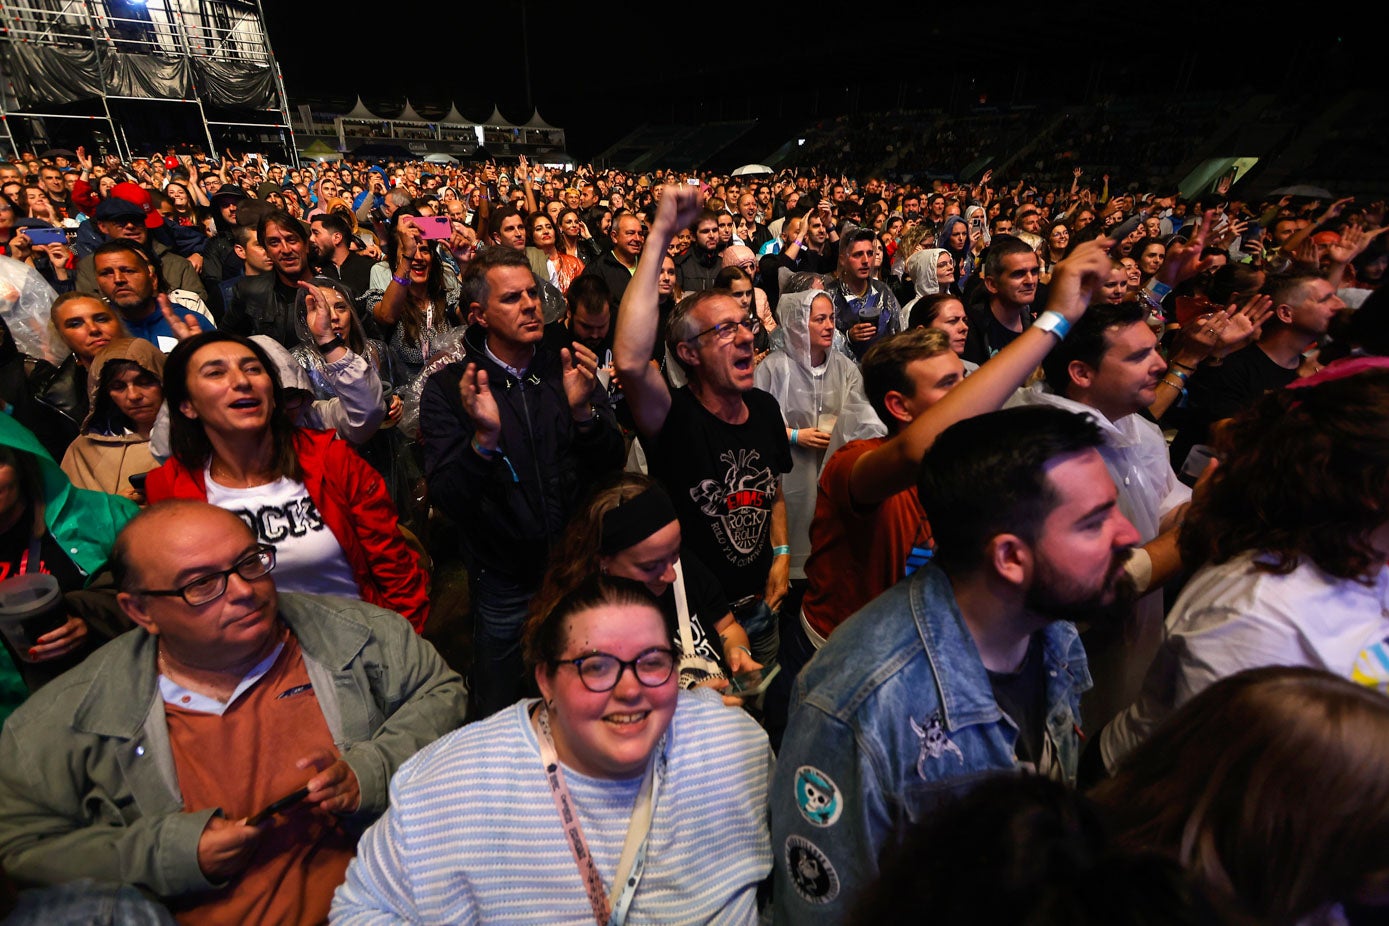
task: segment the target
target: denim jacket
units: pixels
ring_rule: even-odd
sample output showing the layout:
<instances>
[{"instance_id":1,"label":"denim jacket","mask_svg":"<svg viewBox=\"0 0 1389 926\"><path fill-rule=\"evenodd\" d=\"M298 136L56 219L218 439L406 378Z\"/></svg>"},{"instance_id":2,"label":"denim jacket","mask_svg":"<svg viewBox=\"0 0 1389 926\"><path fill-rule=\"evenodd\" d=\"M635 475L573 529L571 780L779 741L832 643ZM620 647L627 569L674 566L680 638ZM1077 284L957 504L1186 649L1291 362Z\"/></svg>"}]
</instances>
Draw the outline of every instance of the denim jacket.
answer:
<instances>
[{"instance_id":1,"label":"denim jacket","mask_svg":"<svg viewBox=\"0 0 1389 926\"><path fill-rule=\"evenodd\" d=\"M958 609L950 582L940 569L929 564L864 607L839 628L797 679L789 723L771 788L777 922L826 924L848 921L859 894L877 879L881 852L898 844L910 825L922 821L937 806L991 774L1016 769L1016 727L996 703L985 667ZM1073 782L1079 753L1079 695L1091 686L1085 654L1073 624L1058 620L1041 631L1046 688L1046 727L1060 770Z\"/></svg>"}]
</instances>

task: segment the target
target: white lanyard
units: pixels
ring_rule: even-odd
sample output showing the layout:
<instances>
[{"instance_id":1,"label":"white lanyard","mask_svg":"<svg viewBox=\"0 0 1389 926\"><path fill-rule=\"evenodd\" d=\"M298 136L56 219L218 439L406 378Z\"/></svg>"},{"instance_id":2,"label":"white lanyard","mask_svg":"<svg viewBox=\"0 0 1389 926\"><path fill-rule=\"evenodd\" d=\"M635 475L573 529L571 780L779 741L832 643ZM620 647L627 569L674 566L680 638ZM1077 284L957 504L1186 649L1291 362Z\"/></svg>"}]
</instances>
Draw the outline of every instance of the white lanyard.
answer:
<instances>
[{"instance_id":1,"label":"white lanyard","mask_svg":"<svg viewBox=\"0 0 1389 926\"><path fill-rule=\"evenodd\" d=\"M688 657L695 655L688 605L686 598L682 567L681 562L677 559L674 564L675 579L673 587L681 644L682 654Z\"/></svg>"},{"instance_id":2,"label":"white lanyard","mask_svg":"<svg viewBox=\"0 0 1389 926\"><path fill-rule=\"evenodd\" d=\"M583 880L595 921L600 926L623 926L644 868L647 844L656 799L665 775L665 734L659 741L648 760L646 771L635 804L613 884L622 885L616 904L610 907L607 892L587 845L573 801L564 779L551 732L547 709L542 701L535 715L540 733L539 743L545 775L570 848Z\"/></svg>"},{"instance_id":3,"label":"white lanyard","mask_svg":"<svg viewBox=\"0 0 1389 926\"><path fill-rule=\"evenodd\" d=\"M672 586L675 602L681 651L680 667L681 671L692 670L699 672L701 677L724 677L725 669L716 662L699 656L694 642L681 562L677 559L674 564L675 580Z\"/></svg>"}]
</instances>

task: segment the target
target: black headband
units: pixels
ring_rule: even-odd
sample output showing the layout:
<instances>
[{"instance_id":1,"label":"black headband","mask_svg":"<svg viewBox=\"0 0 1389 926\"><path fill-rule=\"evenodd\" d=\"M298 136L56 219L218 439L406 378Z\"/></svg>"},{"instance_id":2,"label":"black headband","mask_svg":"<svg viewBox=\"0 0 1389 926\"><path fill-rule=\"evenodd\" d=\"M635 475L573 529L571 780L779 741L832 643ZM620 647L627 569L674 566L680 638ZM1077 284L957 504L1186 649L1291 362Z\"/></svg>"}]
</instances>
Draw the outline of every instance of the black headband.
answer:
<instances>
[{"instance_id":1,"label":"black headband","mask_svg":"<svg viewBox=\"0 0 1389 926\"><path fill-rule=\"evenodd\" d=\"M601 555L612 555L645 539L678 518L671 500L661 488L653 486L605 513L602 520L600 551Z\"/></svg>"}]
</instances>

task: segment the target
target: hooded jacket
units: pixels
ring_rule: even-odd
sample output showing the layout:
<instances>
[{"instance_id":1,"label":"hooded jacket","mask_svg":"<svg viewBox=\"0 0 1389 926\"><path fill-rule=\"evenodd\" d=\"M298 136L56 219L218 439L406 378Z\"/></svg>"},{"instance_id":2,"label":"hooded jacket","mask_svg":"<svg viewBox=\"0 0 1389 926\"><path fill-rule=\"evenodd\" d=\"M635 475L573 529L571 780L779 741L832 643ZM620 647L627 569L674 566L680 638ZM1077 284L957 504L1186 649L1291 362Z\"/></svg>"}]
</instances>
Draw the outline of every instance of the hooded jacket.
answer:
<instances>
[{"instance_id":1,"label":"hooded jacket","mask_svg":"<svg viewBox=\"0 0 1389 926\"><path fill-rule=\"evenodd\" d=\"M963 292L965 286L973 274L975 266L975 259L968 234L968 224L965 219L959 216L947 216L943 223L937 239L937 247L949 251L956 261L957 271L956 287L958 291ZM965 248L958 252L949 247L949 241L953 227L960 224L966 225L967 240Z\"/></svg>"},{"instance_id":2,"label":"hooded jacket","mask_svg":"<svg viewBox=\"0 0 1389 926\"><path fill-rule=\"evenodd\" d=\"M139 510L131 500L73 487L67 477L47 453L34 435L7 415L0 415L0 444L33 455L38 462L43 484L42 517L45 526L76 565L89 577L97 574L106 564L117 533Z\"/></svg>"},{"instance_id":3,"label":"hooded jacket","mask_svg":"<svg viewBox=\"0 0 1389 926\"><path fill-rule=\"evenodd\" d=\"M75 487L128 497L132 489L128 478L133 475L147 473L158 465L151 452L149 439L131 430L106 390L100 388L103 367L113 362L131 361L162 383L165 355L151 343L141 338L127 338L111 342L94 357L87 381L89 410L81 426L81 432L68 448L61 465Z\"/></svg>"},{"instance_id":4,"label":"hooded jacket","mask_svg":"<svg viewBox=\"0 0 1389 926\"><path fill-rule=\"evenodd\" d=\"M910 325L910 314L914 307L924 296L940 294L943 288L938 280L937 269L940 254L949 252L943 248L927 248L916 253L907 259L906 266L907 274L911 280L915 293L915 297L901 307L901 329L906 330Z\"/></svg>"},{"instance_id":5,"label":"hooded jacket","mask_svg":"<svg viewBox=\"0 0 1389 926\"><path fill-rule=\"evenodd\" d=\"M771 394L779 404L785 424L791 429L818 428L832 434L839 416L846 407L869 406L858 369L853 361L829 346L823 365L813 366L809 326L812 305L816 297L829 297L821 290L782 295L777 307L785 334L784 349L772 352L754 371L755 386ZM809 529L816 505L818 476L825 452L794 441L791 446L794 469L782 477L782 487L786 498L792 578L801 578L810 552Z\"/></svg>"}]
</instances>

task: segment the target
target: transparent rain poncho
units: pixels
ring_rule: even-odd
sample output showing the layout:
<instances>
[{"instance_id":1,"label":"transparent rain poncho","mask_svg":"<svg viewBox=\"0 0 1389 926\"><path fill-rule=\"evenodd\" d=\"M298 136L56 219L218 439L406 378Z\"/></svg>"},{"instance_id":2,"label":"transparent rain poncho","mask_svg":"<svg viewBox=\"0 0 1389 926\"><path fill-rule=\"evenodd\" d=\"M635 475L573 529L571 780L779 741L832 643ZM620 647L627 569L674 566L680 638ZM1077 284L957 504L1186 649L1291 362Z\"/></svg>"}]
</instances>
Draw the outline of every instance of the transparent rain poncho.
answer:
<instances>
[{"instance_id":1,"label":"transparent rain poncho","mask_svg":"<svg viewBox=\"0 0 1389 926\"><path fill-rule=\"evenodd\" d=\"M812 365L809 325L812 304L817 298L830 299L826 293L814 290L783 295L777 305L785 336L783 349L772 352L755 370L755 384L778 400L786 427L796 429L817 428L831 434L842 411L854 408L859 415L868 405L856 363L831 348L826 351L826 360L818 367ZM826 451L799 444L792 444L793 470L783 478L790 532L792 578L803 578L805 562L810 551L809 528L814 512L818 476Z\"/></svg>"},{"instance_id":2,"label":"transparent rain poncho","mask_svg":"<svg viewBox=\"0 0 1389 926\"><path fill-rule=\"evenodd\" d=\"M52 327L50 321L50 309L58 295L37 270L24 263L8 257L0 256L0 312L20 352L32 358L45 360L57 368L72 351Z\"/></svg>"}]
</instances>

